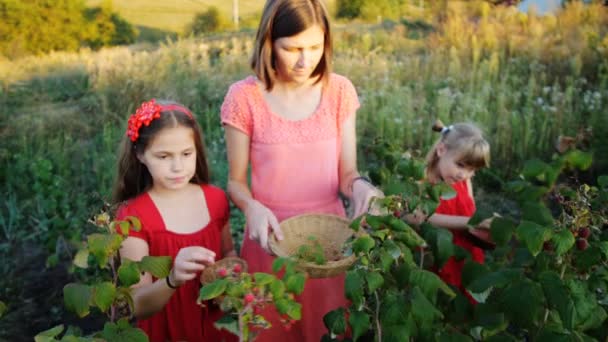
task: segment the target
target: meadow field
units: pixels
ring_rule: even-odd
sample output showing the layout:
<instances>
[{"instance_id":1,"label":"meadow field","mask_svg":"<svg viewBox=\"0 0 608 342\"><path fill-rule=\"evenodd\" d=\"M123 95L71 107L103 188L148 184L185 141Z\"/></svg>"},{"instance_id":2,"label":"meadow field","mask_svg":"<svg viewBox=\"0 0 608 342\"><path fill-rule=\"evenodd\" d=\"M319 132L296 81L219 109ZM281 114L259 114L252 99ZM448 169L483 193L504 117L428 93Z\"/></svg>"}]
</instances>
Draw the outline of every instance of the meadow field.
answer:
<instances>
[{"instance_id":1,"label":"meadow field","mask_svg":"<svg viewBox=\"0 0 608 342\"><path fill-rule=\"evenodd\" d=\"M192 38L74 53L55 52L41 57L29 57L14 61L0 60L0 189L4 199L0 203L0 274L0 298L10 308L0 322L0 341L30 341L33 335L60 322L74 322L74 317L64 311L60 293L63 285L75 276L69 264L84 234L94 228L86 221L104 208L111 191L118 144L124 133L127 118L141 102L153 97L177 100L193 110L202 126L210 159L213 183L225 187L227 167L219 109L229 84L250 74L248 62L254 40L252 32L217 39ZM437 117L445 122L472 121L484 128L492 147L492 167L475 178L483 194L501 192L502 180L516 176L524 161L533 158L551 160L558 135L579 136L579 147L594 154L590 175L608 174L608 9L575 3L552 15L523 14L514 8L491 8L486 4L455 7L441 20L430 14L423 17L341 28L335 35L335 72L348 76L357 89L362 104L358 113L359 161L361 171L367 171L367 148L380 138L420 157L436 138L429 129ZM229 13L229 1L182 1L168 10L157 1L145 1L145 14L137 7L144 1L113 1L115 8L130 21L141 26L157 23L156 28L174 32L199 8L212 4ZM243 15L259 12L262 1L241 1ZM233 230L238 243L242 235L243 219L234 209ZM174 21L160 16L171 13Z\"/></svg>"}]
</instances>

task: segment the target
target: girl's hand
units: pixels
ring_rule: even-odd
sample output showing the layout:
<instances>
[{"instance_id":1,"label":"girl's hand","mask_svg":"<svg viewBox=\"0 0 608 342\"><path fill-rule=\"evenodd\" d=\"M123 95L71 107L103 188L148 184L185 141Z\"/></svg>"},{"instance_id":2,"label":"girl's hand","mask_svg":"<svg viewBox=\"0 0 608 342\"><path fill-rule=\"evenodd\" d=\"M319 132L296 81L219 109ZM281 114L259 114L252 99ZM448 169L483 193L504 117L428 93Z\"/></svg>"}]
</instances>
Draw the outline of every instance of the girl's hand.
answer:
<instances>
[{"instance_id":1,"label":"girl's hand","mask_svg":"<svg viewBox=\"0 0 608 342\"><path fill-rule=\"evenodd\" d=\"M404 215L403 219L404 218L406 222L412 225L418 226L422 224L427 218L425 214L421 210L417 208L413 213Z\"/></svg>"},{"instance_id":2,"label":"girl's hand","mask_svg":"<svg viewBox=\"0 0 608 342\"><path fill-rule=\"evenodd\" d=\"M203 247L197 246L191 246L180 249L174 260L173 267L169 275L169 281L176 286L180 286L186 281L194 279L198 273L205 269L209 265L214 264L216 254L212 251Z\"/></svg>"},{"instance_id":3,"label":"girl's hand","mask_svg":"<svg viewBox=\"0 0 608 342\"><path fill-rule=\"evenodd\" d=\"M352 187L352 197L354 208L353 217L357 217L369 211L370 209L370 204L373 198L383 198L384 196L383 192L374 186L370 183L362 179L358 179L353 182ZM372 205L372 210L379 210Z\"/></svg>"},{"instance_id":4,"label":"girl's hand","mask_svg":"<svg viewBox=\"0 0 608 342\"><path fill-rule=\"evenodd\" d=\"M268 245L269 231L269 227L270 227L278 240L283 240L283 234L281 230L277 219L270 209L269 209L256 200L252 200L248 205L244 213L247 221L249 232L249 238L258 242L263 249L269 253L271 252Z\"/></svg>"}]
</instances>

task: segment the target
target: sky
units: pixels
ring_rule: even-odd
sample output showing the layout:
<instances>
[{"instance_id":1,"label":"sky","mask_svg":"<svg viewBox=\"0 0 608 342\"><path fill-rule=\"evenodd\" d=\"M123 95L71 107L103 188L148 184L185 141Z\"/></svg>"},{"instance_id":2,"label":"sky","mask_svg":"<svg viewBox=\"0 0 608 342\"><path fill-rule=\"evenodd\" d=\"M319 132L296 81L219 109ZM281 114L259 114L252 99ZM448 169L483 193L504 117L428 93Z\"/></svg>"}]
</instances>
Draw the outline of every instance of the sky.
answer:
<instances>
[{"instance_id":1,"label":"sky","mask_svg":"<svg viewBox=\"0 0 608 342\"><path fill-rule=\"evenodd\" d=\"M560 6L560 0L524 0L519 4L518 8L523 11L526 12L530 6L536 7L537 13L542 14L552 11Z\"/></svg>"}]
</instances>

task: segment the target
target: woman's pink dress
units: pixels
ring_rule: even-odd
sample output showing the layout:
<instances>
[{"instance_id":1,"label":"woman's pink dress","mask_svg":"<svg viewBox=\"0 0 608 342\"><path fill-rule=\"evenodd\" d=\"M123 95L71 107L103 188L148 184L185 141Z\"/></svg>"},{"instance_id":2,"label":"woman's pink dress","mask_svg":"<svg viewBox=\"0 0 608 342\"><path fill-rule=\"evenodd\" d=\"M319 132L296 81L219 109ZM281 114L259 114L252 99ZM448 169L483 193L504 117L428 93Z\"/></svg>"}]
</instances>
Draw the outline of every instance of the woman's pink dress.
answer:
<instances>
[{"instance_id":1,"label":"woman's pink dress","mask_svg":"<svg viewBox=\"0 0 608 342\"><path fill-rule=\"evenodd\" d=\"M180 234L167 230L162 217L150 196L145 193L129 201L120 208L117 215L117 219L122 219L127 216L133 216L138 217L143 227L139 232L131 231L128 235L145 240L149 247L149 256L171 256L173 260L182 247L201 246L211 250L216 253L216 259L221 259L221 232L229 218L229 205L225 193L219 188L209 185L202 185L210 218L210 222L199 230L189 234ZM176 290L163 309L147 319L138 320L137 326L146 332L151 342L174 342L178 341L201 342L238 341L238 337L224 330L220 331L214 327L214 322L224 315L220 309L209 301L204 308L197 304L200 287L199 276L192 280L185 283Z\"/></svg>"},{"instance_id":2,"label":"woman's pink dress","mask_svg":"<svg viewBox=\"0 0 608 342\"><path fill-rule=\"evenodd\" d=\"M221 108L222 123L232 126L246 134L250 139L251 189L254 198L269 208L276 216L279 222L295 215L306 213L327 213L346 216L339 194L339 165L342 125L350 115L355 115L359 103L355 89L349 80L336 74L331 74L328 83L323 90L320 102L315 112L306 119L295 121L286 119L272 112L264 99L262 90L253 76L232 84ZM294 325L289 332L285 331L277 321L273 321L273 328L262 331L258 341L311 341L318 342L327 331L322 319L327 312L347 304L344 294L344 275L333 278L319 279L309 279L299 300L302 304L302 320ZM240 255L248 262L250 271L272 273L271 267L274 257L265 252L257 242L250 240L246 230Z\"/></svg>"},{"instance_id":3,"label":"woman's pink dress","mask_svg":"<svg viewBox=\"0 0 608 342\"><path fill-rule=\"evenodd\" d=\"M472 217L477 209L474 200L471 196L468 188L467 181L462 181L451 185L456 192L456 196L449 200L442 200L434 213L438 214ZM461 289L472 303L476 303L473 299L466 291L461 281L461 277L464 264L464 260L458 260L454 257L450 257L438 273L441 278L447 283ZM461 230L451 230L454 244L463 248L469 252L473 261L482 264L484 263L484 252L472 242L465 231Z\"/></svg>"}]
</instances>

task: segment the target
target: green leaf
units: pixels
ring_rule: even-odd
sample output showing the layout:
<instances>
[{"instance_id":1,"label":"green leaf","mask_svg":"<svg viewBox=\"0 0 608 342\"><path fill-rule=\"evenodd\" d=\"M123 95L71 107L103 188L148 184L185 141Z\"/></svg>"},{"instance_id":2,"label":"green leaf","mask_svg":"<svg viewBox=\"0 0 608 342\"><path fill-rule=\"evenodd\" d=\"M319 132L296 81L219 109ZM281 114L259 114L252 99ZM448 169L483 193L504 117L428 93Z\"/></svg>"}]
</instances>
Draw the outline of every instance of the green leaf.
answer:
<instances>
[{"instance_id":1,"label":"green leaf","mask_svg":"<svg viewBox=\"0 0 608 342\"><path fill-rule=\"evenodd\" d=\"M287 291L297 294L301 294L304 288L306 280L306 278L305 274L301 273L296 273L290 276L285 280Z\"/></svg>"},{"instance_id":2,"label":"green leaf","mask_svg":"<svg viewBox=\"0 0 608 342\"><path fill-rule=\"evenodd\" d=\"M486 275L491 273L487 265L481 264L471 260L466 260L463 267L461 277L462 285L468 288L472 283L478 279L480 279Z\"/></svg>"},{"instance_id":3,"label":"green leaf","mask_svg":"<svg viewBox=\"0 0 608 342\"><path fill-rule=\"evenodd\" d=\"M498 271L488 273L476 279L468 286L466 288L472 292L481 293L487 290L492 287L497 288L502 288L511 283L522 277L524 271L517 269L501 269Z\"/></svg>"},{"instance_id":4,"label":"green leaf","mask_svg":"<svg viewBox=\"0 0 608 342\"><path fill-rule=\"evenodd\" d=\"M554 219L550 211L547 207L540 203L536 202L527 202L522 205L522 220L526 221L530 221L542 226L552 226L554 223Z\"/></svg>"},{"instance_id":5,"label":"green leaf","mask_svg":"<svg viewBox=\"0 0 608 342\"><path fill-rule=\"evenodd\" d=\"M563 229L553 233L551 240L555 248L556 255L560 256L566 253L572 248L575 243L575 239L573 233L568 229Z\"/></svg>"},{"instance_id":6,"label":"green leaf","mask_svg":"<svg viewBox=\"0 0 608 342\"><path fill-rule=\"evenodd\" d=\"M557 273L552 271L545 271L538 277L550 308L555 309L558 313L565 329L572 330L574 327L574 319L575 311L574 304L570 296L568 289L562 281Z\"/></svg>"},{"instance_id":7,"label":"green leaf","mask_svg":"<svg viewBox=\"0 0 608 342\"><path fill-rule=\"evenodd\" d=\"M535 158L525 162L522 173L526 179L535 179L539 180L544 181L544 176L545 170L549 168L549 165L544 162L540 160Z\"/></svg>"},{"instance_id":8,"label":"green leaf","mask_svg":"<svg viewBox=\"0 0 608 342\"><path fill-rule=\"evenodd\" d=\"M593 267L601 263L602 257L602 252L596 245L592 245L583 251L577 251L574 256L574 263L577 268L584 271L588 271Z\"/></svg>"},{"instance_id":9,"label":"green leaf","mask_svg":"<svg viewBox=\"0 0 608 342\"><path fill-rule=\"evenodd\" d=\"M0 317L2 317L7 310L7 308L6 304L2 301L0 301Z\"/></svg>"},{"instance_id":10,"label":"green leaf","mask_svg":"<svg viewBox=\"0 0 608 342\"><path fill-rule=\"evenodd\" d=\"M360 311L350 311L349 319L349 323L352 329L353 340L355 341L364 334L370 329L370 316L364 312Z\"/></svg>"},{"instance_id":11,"label":"green leaf","mask_svg":"<svg viewBox=\"0 0 608 342\"><path fill-rule=\"evenodd\" d=\"M77 267L85 269L88 268L88 263L89 251L87 248L83 248L78 251L74 258L73 263Z\"/></svg>"},{"instance_id":12,"label":"green leaf","mask_svg":"<svg viewBox=\"0 0 608 342\"><path fill-rule=\"evenodd\" d=\"M365 275L366 280L368 285L369 292L372 293L377 289L381 287L384 283L384 279L382 275L380 273L376 272L370 272Z\"/></svg>"},{"instance_id":13,"label":"green leaf","mask_svg":"<svg viewBox=\"0 0 608 342\"><path fill-rule=\"evenodd\" d=\"M349 227L355 231L359 231L359 230L361 226L361 222L365 215L361 215L353 220L349 225ZM278 258L274 260L277 261L275 260L280 259ZM279 270L273 272L275 272L275 273ZM277 268L280 269L281 267Z\"/></svg>"},{"instance_id":14,"label":"green leaf","mask_svg":"<svg viewBox=\"0 0 608 342\"><path fill-rule=\"evenodd\" d=\"M428 331L432 326L435 321L443 318L443 314L435 307L423 293L419 287L414 287L412 292L411 303L411 307L415 308L412 312L414 320L418 322L420 327L424 331Z\"/></svg>"},{"instance_id":15,"label":"green leaf","mask_svg":"<svg viewBox=\"0 0 608 342\"><path fill-rule=\"evenodd\" d=\"M500 307L511 321L524 327L532 327L538 322L540 314L543 310L543 304L544 298L542 290L539 284L533 282L528 279L524 278L508 286L501 294L499 299Z\"/></svg>"},{"instance_id":16,"label":"green leaf","mask_svg":"<svg viewBox=\"0 0 608 342\"><path fill-rule=\"evenodd\" d=\"M382 270L385 272L388 272L395 259L385 250L381 249L378 253Z\"/></svg>"},{"instance_id":17,"label":"green leaf","mask_svg":"<svg viewBox=\"0 0 608 342\"><path fill-rule=\"evenodd\" d=\"M284 282L280 280L276 279L270 284L269 288L274 298L278 298L282 297L286 290Z\"/></svg>"},{"instance_id":18,"label":"green leaf","mask_svg":"<svg viewBox=\"0 0 608 342\"><path fill-rule=\"evenodd\" d=\"M104 340L115 342L147 342L148 338L144 331L138 328L131 327L128 321L121 320L116 324L111 322L107 322L104 326L101 336Z\"/></svg>"},{"instance_id":19,"label":"green leaf","mask_svg":"<svg viewBox=\"0 0 608 342\"><path fill-rule=\"evenodd\" d=\"M346 329L345 310L342 308L340 308L335 310L328 312L323 318L324 323L327 328L331 334L338 335L345 333Z\"/></svg>"},{"instance_id":20,"label":"green leaf","mask_svg":"<svg viewBox=\"0 0 608 342\"><path fill-rule=\"evenodd\" d=\"M228 283L228 279L218 279L211 283L204 286L200 289L199 296L199 300L207 300L215 298L223 294L227 287Z\"/></svg>"},{"instance_id":21,"label":"green leaf","mask_svg":"<svg viewBox=\"0 0 608 342\"><path fill-rule=\"evenodd\" d=\"M95 285L94 288L94 303L101 311L105 313L111 306L114 300L116 293L116 289L113 283L109 282L103 282Z\"/></svg>"},{"instance_id":22,"label":"green leaf","mask_svg":"<svg viewBox=\"0 0 608 342\"><path fill-rule=\"evenodd\" d=\"M410 307L408 302L404 295L393 293L389 293L383 298L382 306L380 312L380 318L382 326L389 325L403 324L407 321L410 311Z\"/></svg>"},{"instance_id":23,"label":"green leaf","mask_svg":"<svg viewBox=\"0 0 608 342\"><path fill-rule=\"evenodd\" d=\"M535 256L539 254L543 247L544 242L551 238L551 229L542 226L534 222L526 221L522 221L518 227L516 233L518 240L523 241L526 246L532 255Z\"/></svg>"},{"instance_id":24,"label":"green leaf","mask_svg":"<svg viewBox=\"0 0 608 342\"><path fill-rule=\"evenodd\" d=\"M587 170L592 164L592 153L583 152L578 150L573 150L564 155L564 160L567 162L568 166L576 168L580 170Z\"/></svg>"},{"instance_id":25,"label":"green leaf","mask_svg":"<svg viewBox=\"0 0 608 342\"><path fill-rule=\"evenodd\" d=\"M138 232L141 230L142 226L140 221L138 217L132 216L126 216L128 217L123 218L131 223L131 229L137 232Z\"/></svg>"},{"instance_id":26,"label":"green leaf","mask_svg":"<svg viewBox=\"0 0 608 342\"><path fill-rule=\"evenodd\" d=\"M92 293L92 289L90 286L81 284L71 283L64 286L63 291L64 299L64 303L67 309L75 313L80 317L84 317L89 314L89 310Z\"/></svg>"},{"instance_id":27,"label":"green leaf","mask_svg":"<svg viewBox=\"0 0 608 342\"><path fill-rule=\"evenodd\" d=\"M353 244L353 250L356 254L363 253L367 253L375 246L375 242L374 241L371 237L367 236L363 236L356 239Z\"/></svg>"},{"instance_id":28,"label":"green leaf","mask_svg":"<svg viewBox=\"0 0 608 342\"><path fill-rule=\"evenodd\" d=\"M128 287L132 285L137 284L140 280L140 271L137 263L132 261L128 259L123 259L122 263L118 270L118 275L122 286Z\"/></svg>"},{"instance_id":29,"label":"green leaf","mask_svg":"<svg viewBox=\"0 0 608 342\"><path fill-rule=\"evenodd\" d=\"M500 217L495 217L492 221L490 230L490 234L493 240L497 246L504 246L508 244L511 240L514 233L516 229L516 224L511 220L506 218Z\"/></svg>"},{"instance_id":30,"label":"green leaf","mask_svg":"<svg viewBox=\"0 0 608 342\"><path fill-rule=\"evenodd\" d=\"M419 247L427 247L427 242L412 228L406 225L405 230L398 232L394 232L394 236L396 240L400 241L406 244L408 247L413 249Z\"/></svg>"},{"instance_id":31,"label":"green leaf","mask_svg":"<svg viewBox=\"0 0 608 342\"><path fill-rule=\"evenodd\" d=\"M608 175L601 175L600 177L599 175L597 182L600 188L604 190L608 189Z\"/></svg>"},{"instance_id":32,"label":"green leaf","mask_svg":"<svg viewBox=\"0 0 608 342\"><path fill-rule=\"evenodd\" d=\"M602 241L598 243L597 242L597 247L601 252L604 259L608 259L608 241Z\"/></svg>"},{"instance_id":33,"label":"green leaf","mask_svg":"<svg viewBox=\"0 0 608 342\"><path fill-rule=\"evenodd\" d=\"M253 274L256 284L260 286L270 284L277 278L273 276L274 275L258 272L257 272Z\"/></svg>"},{"instance_id":34,"label":"green leaf","mask_svg":"<svg viewBox=\"0 0 608 342\"><path fill-rule=\"evenodd\" d=\"M63 332L64 328L63 324L56 326L52 328L41 332L37 334L34 338L35 342L45 342L56 341L56 337L60 335Z\"/></svg>"},{"instance_id":35,"label":"green leaf","mask_svg":"<svg viewBox=\"0 0 608 342\"><path fill-rule=\"evenodd\" d=\"M472 342L474 341L470 337L465 335L458 332L453 332L443 331L445 332L440 332L440 335L437 341L440 342Z\"/></svg>"},{"instance_id":36,"label":"green leaf","mask_svg":"<svg viewBox=\"0 0 608 342\"><path fill-rule=\"evenodd\" d=\"M292 319L295 320L300 320L301 318L301 304L297 302L293 301L290 301L288 305L287 310L285 313L286 314Z\"/></svg>"},{"instance_id":37,"label":"green leaf","mask_svg":"<svg viewBox=\"0 0 608 342\"><path fill-rule=\"evenodd\" d=\"M88 236L88 240L87 240L89 252L94 256L98 263L99 267L104 267L108 264L109 256L117 252L124 238L118 234L100 234L96 233Z\"/></svg>"},{"instance_id":38,"label":"green leaf","mask_svg":"<svg viewBox=\"0 0 608 342\"><path fill-rule=\"evenodd\" d=\"M397 259L401 256L401 250L397 244L393 241L391 240L387 240L383 242L382 247L387 253L389 253L392 258L396 260Z\"/></svg>"},{"instance_id":39,"label":"green leaf","mask_svg":"<svg viewBox=\"0 0 608 342\"><path fill-rule=\"evenodd\" d=\"M145 271L151 273L154 277L159 278L163 278L168 276L170 272L172 263L172 258L169 256L144 256L138 264L141 271Z\"/></svg>"},{"instance_id":40,"label":"green leaf","mask_svg":"<svg viewBox=\"0 0 608 342\"><path fill-rule=\"evenodd\" d=\"M227 314L223 316L214 323L215 327L219 330L224 329L230 332L235 335L239 335L238 321L234 316Z\"/></svg>"},{"instance_id":41,"label":"green leaf","mask_svg":"<svg viewBox=\"0 0 608 342\"><path fill-rule=\"evenodd\" d=\"M437 190L438 188L441 199L445 200L449 200L455 198L456 196L456 192L453 187L445 183L440 183L432 187ZM439 199L435 200L438 202Z\"/></svg>"},{"instance_id":42,"label":"green leaf","mask_svg":"<svg viewBox=\"0 0 608 342\"><path fill-rule=\"evenodd\" d=\"M410 279L411 286L417 286L432 303L436 303L436 297L438 289L440 289L447 295L451 298L454 298L456 295L450 287L446 284L434 273L425 270L417 269L413 269L410 273Z\"/></svg>"},{"instance_id":43,"label":"green leaf","mask_svg":"<svg viewBox=\"0 0 608 342\"><path fill-rule=\"evenodd\" d=\"M438 268L441 268L450 257L454 255L454 246L452 241L453 237L451 232L447 229L437 228L427 223L421 225L422 228L423 236L430 246L435 259L435 263Z\"/></svg>"},{"instance_id":44,"label":"green leaf","mask_svg":"<svg viewBox=\"0 0 608 342\"><path fill-rule=\"evenodd\" d=\"M359 298L363 297L364 285L364 279L358 271L348 271L346 275L345 282L345 294L347 298L354 301Z\"/></svg>"}]
</instances>

